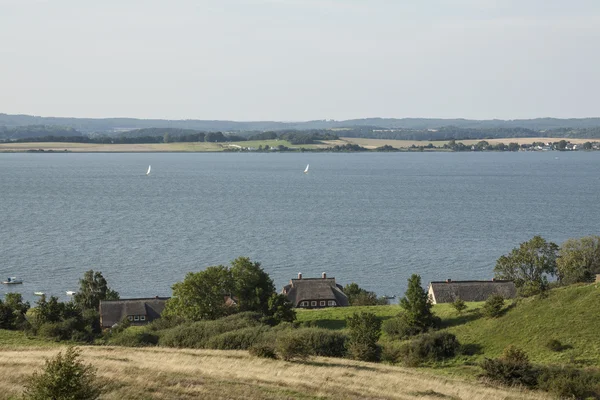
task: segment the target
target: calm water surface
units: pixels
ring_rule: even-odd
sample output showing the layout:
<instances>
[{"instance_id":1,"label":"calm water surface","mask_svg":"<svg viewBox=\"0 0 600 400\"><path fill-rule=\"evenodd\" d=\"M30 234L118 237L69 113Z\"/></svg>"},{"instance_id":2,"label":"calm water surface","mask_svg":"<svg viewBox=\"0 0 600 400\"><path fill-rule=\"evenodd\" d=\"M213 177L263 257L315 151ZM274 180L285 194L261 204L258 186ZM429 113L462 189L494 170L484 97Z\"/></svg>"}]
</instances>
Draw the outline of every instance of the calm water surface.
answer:
<instances>
[{"instance_id":1,"label":"calm water surface","mask_svg":"<svg viewBox=\"0 0 600 400\"><path fill-rule=\"evenodd\" d=\"M17 276L26 280L24 285L13 288L32 301L34 290L65 297L65 290L75 290L85 269L100 270L122 297L170 295L172 283L182 280L187 272L201 270L207 266L226 263L243 254L261 262L280 288L300 271L305 277L318 276L324 271L344 285L353 281L381 295L403 293L410 273L420 273L424 281L444 279L490 279L496 258L537 233L559 244L567 238L600 233L600 152L550 153L456 153L280 154L192 154L170 153L134 154L0 154L0 277ZM301 173L308 162L311 166L309 175ZM152 164L152 175L145 176L147 165ZM2 293L12 289L1 286Z\"/></svg>"}]
</instances>

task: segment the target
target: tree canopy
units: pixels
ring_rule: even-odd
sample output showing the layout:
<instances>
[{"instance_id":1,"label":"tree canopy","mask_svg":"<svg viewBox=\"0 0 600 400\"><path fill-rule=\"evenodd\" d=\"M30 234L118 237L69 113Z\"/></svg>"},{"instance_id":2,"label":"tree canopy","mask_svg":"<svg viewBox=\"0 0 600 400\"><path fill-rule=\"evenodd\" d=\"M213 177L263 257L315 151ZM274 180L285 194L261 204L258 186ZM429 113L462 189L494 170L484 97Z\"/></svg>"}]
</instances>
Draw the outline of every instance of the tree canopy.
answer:
<instances>
[{"instance_id":1,"label":"tree canopy","mask_svg":"<svg viewBox=\"0 0 600 400\"><path fill-rule=\"evenodd\" d=\"M519 248L514 248L509 254L501 256L498 260L494 269L496 278L510 280L514 281L515 285L519 290L521 294L528 295L539 293L543 291L547 288L547 277L555 275L558 247L555 243L548 242L540 236L534 236L531 240L521 243Z\"/></svg>"},{"instance_id":2,"label":"tree canopy","mask_svg":"<svg viewBox=\"0 0 600 400\"><path fill-rule=\"evenodd\" d=\"M103 276L101 272L90 270L84 274L84 277L80 281L80 289L73 297L73 301L83 310L98 310L99 306L100 300L115 300L119 298L119 293L109 288L106 280Z\"/></svg>"},{"instance_id":3,"label":"tree canopy","mask_svg":"<svg viewBox=\"0 0 600 400\"><path fill-rule=\"evenodd\" d=\"M216 319L238 311L257 311L267 316L269 309L269 300L275 292L275 287L272 280L266 272L260 267L260 263L251 261L245 257L240 257L231 262L231 267L221 265L208 267L203 271L187 274L184 280L173 285L173 297L168 301L163 315L167 317L177 317L189 320Z\"/></svg>"},{"instance_id":4,"label":"tree canopy","mask_svg":"<svg viewBox=\"0 0 600 400\"><path fill-rule=\"evenodd\" d=\"M558 255L557 264L557 275L562 284L570 284L580 282L593 282L596 274L600 274L600 236L589 236L577 239L570 239L561 245Z\"/></svg>"}]
</instances>

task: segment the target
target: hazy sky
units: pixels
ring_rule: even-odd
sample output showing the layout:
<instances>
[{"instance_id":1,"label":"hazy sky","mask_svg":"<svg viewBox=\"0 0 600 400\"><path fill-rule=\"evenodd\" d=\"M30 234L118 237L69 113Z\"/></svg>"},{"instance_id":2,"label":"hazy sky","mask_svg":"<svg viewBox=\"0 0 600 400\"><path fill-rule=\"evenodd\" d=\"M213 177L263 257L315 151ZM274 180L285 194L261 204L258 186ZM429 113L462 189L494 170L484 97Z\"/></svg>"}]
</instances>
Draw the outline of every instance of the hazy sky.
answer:
<instances>
[{"instance_id":1,"label":"hazy sky","mask_svg":"<svg viewBox=\"0 0 600 400\"><path fill-rule=\"evenodd\" d=\"M258 120L344 119L368 117L441 117L488 118L573 117L600 116L600 0L183 0L160 1L144 0L0 0L0 112L56 116L99 117L125 116L147 118Z\"/></svg>"}]
</instances>

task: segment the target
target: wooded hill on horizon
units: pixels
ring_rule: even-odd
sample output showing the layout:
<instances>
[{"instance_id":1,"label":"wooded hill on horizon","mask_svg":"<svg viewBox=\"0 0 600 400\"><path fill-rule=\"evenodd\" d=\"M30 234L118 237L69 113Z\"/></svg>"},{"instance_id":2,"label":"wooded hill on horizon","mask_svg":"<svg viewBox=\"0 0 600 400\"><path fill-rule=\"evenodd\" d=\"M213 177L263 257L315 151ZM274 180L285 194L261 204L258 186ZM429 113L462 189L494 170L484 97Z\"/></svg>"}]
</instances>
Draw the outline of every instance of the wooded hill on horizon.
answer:
<instances>
[{"instance_id":1,"label":"wooded hill on horizon","mask_svg":"<svg viewBox=\"0 0 600 400\"><path fill-rule=\"evenodd\" d=\"M128 137L147 136L150 128L158 137L166 133L177 135L177 131L194 132L221 132L245 136L267 131L283 132L300 131L327 132L347 137L417 140L484 139L525 137L600 138L600 117L567 119L547 118L504 120L497 119L485 120L422 118L369 118L338 121L334 120L319 120L299 122L259 121L182 120L119 118L85 118L45 117L25 115L13 115L0 113L0 140L11 140L52 136L61 137L93 136L100 135L118 137L124 135Z\"/></svg>"}]
</instances>

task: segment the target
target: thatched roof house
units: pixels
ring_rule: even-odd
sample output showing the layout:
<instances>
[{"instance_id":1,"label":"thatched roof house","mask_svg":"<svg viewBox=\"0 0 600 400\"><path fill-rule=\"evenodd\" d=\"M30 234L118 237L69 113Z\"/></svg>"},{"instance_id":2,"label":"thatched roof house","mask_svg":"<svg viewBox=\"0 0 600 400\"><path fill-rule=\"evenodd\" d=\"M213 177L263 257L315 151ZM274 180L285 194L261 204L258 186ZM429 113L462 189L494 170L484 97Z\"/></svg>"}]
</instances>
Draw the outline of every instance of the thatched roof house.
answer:
<instances>
[{"instance_id":1,"label":"thatched roof house","mask_svg":"<svg viewBox=\"0 0 600 400\"><path fill-rule=\"evenodd\" d=\"M449 279L445 281L438 281L430 282L428 292L433 304L440 303L449 303L453 302L458 298L464 301L471 302L484 301L494 294L500 294L506 299L510 299L516 297L517 291L514 282L506 280L496 280L496 279L484 281L453 281Z\"/></svg>"},{"instance_id":2,"label":"thatched roof house","mask_svg":"<svg viewBox=\"0 0 600 400\"><path fill-rule=\"evenodd\" d=\"M348 297L343 293L342 286L336 283L334 278L328 278L324 272L321 278L303 278L300 272L297 279L291 279L290 283L283 288L282 294L286 295L288 299L294 307L305 308L320 308L324 307L349 306Z\"/></svg>"},{"instance_id":3,"label":"thatched roof house","mask_svg":"<svg viewBox=\"0 0 600 400\"><path fill-rule=\"evenodd\" d=\"M166 302L169 297L158 297L151 298L122 299L118 300L101 300L99 308L100 318L102 328L109 328L114 326L126 318L130 321L132 325L143 325L151 322L159 318L165 307Z\"/></svg>"}]
</instances>

